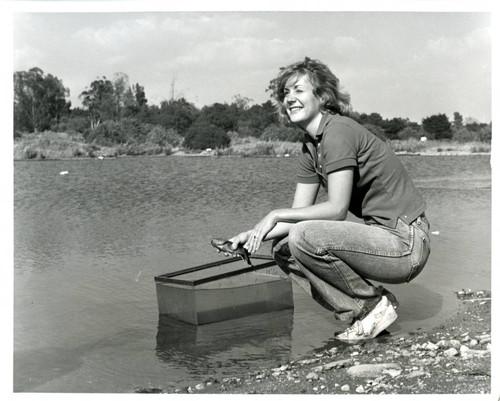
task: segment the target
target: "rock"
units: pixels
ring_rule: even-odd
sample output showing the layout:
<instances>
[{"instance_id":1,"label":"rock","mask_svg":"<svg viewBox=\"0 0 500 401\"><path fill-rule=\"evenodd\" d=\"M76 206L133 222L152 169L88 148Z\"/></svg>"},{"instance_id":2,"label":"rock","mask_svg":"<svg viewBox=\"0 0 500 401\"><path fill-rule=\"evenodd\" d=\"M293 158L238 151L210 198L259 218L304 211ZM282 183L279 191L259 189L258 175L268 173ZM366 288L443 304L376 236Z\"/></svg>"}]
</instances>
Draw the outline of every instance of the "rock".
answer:
<instances>
[{"instance_id":1,"label":"rock","mask_svg":"<svg viewBox=\"0 0 500 401\"><path fill-rule=\"evenodd\" d=\"M307 380L311 381L312 380L317 380L319 379L319 375L318 374L314 372L309 372L311 373L307 374L306 379Z\"/></svg>"},{"instance_id":2,"label":"rock","mask_svg":"<svg viewBox=\"0 0 500 401\"><path fill-rule=\"evenodd\" d=\"M454 340L450 340L450 342L451 346L458 350L458 348L459 350L461 345L460 341L453 339Z\"/></svg>"},{"instance_id":3,"label":"rock","mask_svg":"<svg viewBox=\"0 0 500 401\"><path fill-rule=\"evenodd\" d=\"M361 385L357 387L355 391L358 393L365 393L365 390L363 386Z\"/></svg>"},{"instance_id":4,"label":"rock","mask_svg":"<svg viewBox=\"0 0 500 401\"><path fill-rule=\"evenodd\" d=\"M472 350L465 346L462 346L460 350L462 356L467 358L468 357L474 356L478 357L482 357L490 353L489 352L488 350Z\"/></svg>"},{"instance_id":5,"label":"rock","mask_svg":"<svg viewBox=\"0 0 500 401\"><path fill-rule=\"evenodd\" d=\"M426 375L426 372L419 370L415 370L417 371L413 371L407 375L406 374L406 378L411 379L411 378L420 377Z\"/></svg>"},{"instance_id":6,"label":"rock","mask_svg":"<svg viewBox=\"0 0 500 401\"><path fill-rule=\"evenodd\" d=\"M457 349L453 348L446 349L443 353L445 356L450 357L456 356L458 353Z\"/></svg>"},{"instance_id":7,"label":"rock","mask_svg":"<svg viewBox=\"0 0 500 401\"><path fill-rule=\"evenodd\" d=\"M195 388L197 390L201 390L205 389L205 385L202 383L200 383L196 385Z\"/></svg>"},{"instance_id":8,"label":"rock","mask_svg":"<svg viewBox=\"0 0 500 401\"><path fill-rule=\"evenodd\" d=\"M391 370L401 370L400 366L394 363L385 363L381 364L362 364L351 367L347 370L347 374L356 377L370 378L374 378L380 376L384 371Z\"/></svg>"},{"instance_id":9,"label":"rock","mask_svg":"<svg viewBox=\"0 0 500 401\"><path fill-rule=\"evenodd\" d=\"M426 345L426 349L429 350L434 351L432 350L437 350L439 347L437 345L432 343L433 342L428 342Z\"/></svg>"},{"instance_id":10,"label":"rock","mask_svg":"<svg viewBox=\"0 0 500 401\"><path fill-rule=\"evenodd\" d=\"M345 360L334 361L326 364L322 366L323 368L323 370L327 371L332 369L334 368L338 368L343 367L351 363L351 360L349 359L343 359Z\"/></svg>"},{"instance_id":11,"label":"rock","mask_svg":"<svg viewBox=\"0 0 500 401\"><path fill-rule=\"evenodd\" d=\"M476 339L479 340L480 345L481 344L489 342L491 342L491 334L482 334L484 335L480 335L476 336Z\"/></svg>"},{"instance_id":12,"label":"rock","mask_svg":"<svg viewBox=\"0 0 500 401\"><path fill-rule=\"evenodd\" d=\"M347 385L343 385L341 388L341 391L345 392L349 392L350 390L350 386L346 384Z\"/></svg>"},{"instance_id":13,"label":"rock","mask_svg":"<svg viewBox=\"0 0 500 401\"><path fill-rule=\"evenodd\" d=\"M472 339L469 344L469 345L473 347L474 346L478 345L478 341L474 339Z\"/></svg>"},{"instance_id":14,"label":"rock","mask_svg":"<svg viewBox=\"0 0 500 401\"><path fill-rule=\"evenodd\" d=\"M397 377L401 374L402 370L400 369L386 369L381 373L388 374L393 378Z\"/></svg>"},{"instance_id":15,"label":"rock","mask_svg":"<svg viewBox=\"0 0 500 401\"><path fill-rule=\"evenodd\" d=\"M318 362L319 360L316 358L312 358L314 359L306 359L298 362L302 365L307 365Z\"/></svg>"}]
</instances>

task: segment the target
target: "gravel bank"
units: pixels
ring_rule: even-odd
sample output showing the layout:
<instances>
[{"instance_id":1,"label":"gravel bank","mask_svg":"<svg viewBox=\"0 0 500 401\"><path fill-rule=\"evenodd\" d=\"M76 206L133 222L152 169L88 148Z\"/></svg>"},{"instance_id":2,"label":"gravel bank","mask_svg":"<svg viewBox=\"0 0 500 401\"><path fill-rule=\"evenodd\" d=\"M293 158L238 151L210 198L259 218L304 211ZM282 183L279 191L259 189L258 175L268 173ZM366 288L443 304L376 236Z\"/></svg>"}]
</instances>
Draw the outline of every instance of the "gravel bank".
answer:
<instances>
[{"instance_id":1,"label":"gravel bank","mask_svg":"<svg viewBox=\"0 0 500 401\"><path fill-rule=\"evenodd\" d=\"M249 372L238 377L211 377L193 387L170 389L135 389L140 393L245 394L489 394L491 390L491 296L489 292L464 290L457 292L460 303L458 310L447 322L431 330L394 337L385 335L371 341L345 347L335 347L301 360L291 361L287 364L260 371Z\"/></svg>"}]
</instances>

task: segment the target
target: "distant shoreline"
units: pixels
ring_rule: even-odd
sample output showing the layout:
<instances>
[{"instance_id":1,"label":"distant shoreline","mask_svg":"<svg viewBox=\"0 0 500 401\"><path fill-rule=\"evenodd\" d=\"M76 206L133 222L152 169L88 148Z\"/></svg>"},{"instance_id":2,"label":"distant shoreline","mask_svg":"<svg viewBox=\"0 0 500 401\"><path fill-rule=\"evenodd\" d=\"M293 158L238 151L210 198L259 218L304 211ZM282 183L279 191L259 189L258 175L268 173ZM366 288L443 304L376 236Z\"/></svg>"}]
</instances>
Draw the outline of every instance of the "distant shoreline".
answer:
<instances>
[{"instance_id":1,"label":"distant shoreline","mask_svg":"<svg viewBox=\"0 0 500 401\"><path fill-rule=\"evenodd\" d=\"M230 147L219 149L192 150L179 147L175 148L168 144L162 147L149 144L119 144L112 146L100 146L83 142L81 137L75 137L67 133L51 133L34 134L14 140L13 160L48 160L97 159L140 156L175 156L179 157L206 156L225 157L229 156L244 157L292 157L301 154L302 142L267 141L252 137L239 138L231 142ZM475 142L460 143L456 141L433 140L421 141L412 139L408 140L393 140L388 142L396 154L412 156L420 155L424 156L467 155L486 155L491 154L491 143Z\"/></svg>"}]
</instances>

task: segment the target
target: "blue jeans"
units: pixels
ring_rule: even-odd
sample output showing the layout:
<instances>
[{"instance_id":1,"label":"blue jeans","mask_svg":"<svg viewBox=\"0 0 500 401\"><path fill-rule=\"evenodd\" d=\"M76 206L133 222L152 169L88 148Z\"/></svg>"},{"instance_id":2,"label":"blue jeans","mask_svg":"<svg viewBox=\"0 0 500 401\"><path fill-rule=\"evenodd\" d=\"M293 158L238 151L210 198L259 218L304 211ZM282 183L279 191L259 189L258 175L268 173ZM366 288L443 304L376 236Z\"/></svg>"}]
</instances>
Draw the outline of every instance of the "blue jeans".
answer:
<instances>
[{"instance_id":1,"label":"blue jeans","mask_svg":"<svg viewBox=\"0 0 500 401\"><path fill-rule=\"evenodd\" d=\"M291 228L288 237L273 242L273 256L279 266L319 303L334 312L335 317L340 320L362 319L372 310L385 294L396 308L398 304L393 294L380 286L376 287L367 280L393 284L409 282L421 272L426 263L430 253L429 223L425 217L420 217L410 224L398 219L396 228L390 228L372 221L366 221L366 224L344 221L306 221L297 223Z\"/></svg>"}]
</instances>

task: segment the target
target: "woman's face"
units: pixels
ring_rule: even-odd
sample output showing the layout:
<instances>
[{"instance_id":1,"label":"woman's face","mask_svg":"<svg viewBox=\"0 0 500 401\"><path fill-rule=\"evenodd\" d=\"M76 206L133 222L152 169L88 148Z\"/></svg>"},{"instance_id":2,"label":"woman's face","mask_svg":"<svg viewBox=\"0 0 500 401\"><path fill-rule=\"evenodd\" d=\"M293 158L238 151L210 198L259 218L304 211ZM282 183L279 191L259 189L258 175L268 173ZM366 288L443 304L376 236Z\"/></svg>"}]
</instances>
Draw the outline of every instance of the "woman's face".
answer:
<instances>
[{"instance_id":1,"label":"woman's face","mask_svg":"<svg viewBox=\"0 0 500 401\"><path fill-rule=\"evenodd\" d=\"M313 92L314 89L307 75L304 75L297 80L295 79L290 79L285 86L283 103L291 122L300 126L305 129L314 121L321 118L321 103L319 98L317 98Z\"/></svg>"}]
</instances>

